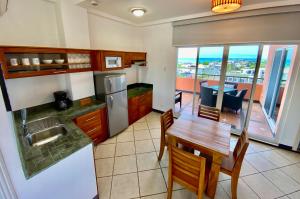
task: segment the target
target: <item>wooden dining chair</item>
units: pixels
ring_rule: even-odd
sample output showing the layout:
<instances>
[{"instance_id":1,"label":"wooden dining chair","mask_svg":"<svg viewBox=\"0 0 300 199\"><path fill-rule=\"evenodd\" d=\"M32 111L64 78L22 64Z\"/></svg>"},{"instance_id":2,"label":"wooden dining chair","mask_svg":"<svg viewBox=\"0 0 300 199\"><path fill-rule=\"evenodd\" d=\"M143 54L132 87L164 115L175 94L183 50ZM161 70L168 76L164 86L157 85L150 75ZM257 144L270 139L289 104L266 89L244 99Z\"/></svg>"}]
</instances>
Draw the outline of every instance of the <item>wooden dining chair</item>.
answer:
<instances>
[{"instance_id":1,"label":"wooden dining chair","mask_svg":"<svg viewBox=\"0 0 300 199\"><path fill-rule=\"evenodd\" d=\"M206 159L202 157L197 156L193 154L182 150L173 145L169 144L168 148L169 152L169 158L168 181L168 194L167 198L170 199L172 198L172 194L173 182L174 181L185 187L190 190L198 194L198 199L202 199L203 192L205 188L208 177L208 175L205 175Z\"/></svg>"},{"instance_id":2,"label":"wooden dining chair","mask_svg":"<svg viewBox=\"0 0 300 199\"><path fill-rule=\"evenodd\" d=\"M172 108L161 115L161 137L160 146L160 150L158 158L159 162L160 161L163 155L165 147L168 143L167 144L167 139L166 132L169 127L174 123L173 113Z\"/></svg>"},{"instance_id":3,"label":"wooden dining chair","mask_svg":"<svg viewBox=\"0 0 300 199\"><path fill-rule=\"evenodd\" d=\"M238 141L233 152L230 152L230 153L229 157L223 159L222 165L221 168L221 172L231 176L231 187L232 199L237 199L237 191L238 181L242 164L245 155L248 147L249 146L249 142L247 130L244 129L238 140Z\"/></svg>"},{"instance_id":4,"label":"wooden dining chair","mask_svg":"<svg viewBox=\"0 0 300 199\"><path fill-rule=\"evenodd\" d=\"M216 121L219 121L220 119L220 110L216 108L212 107L205 106L203 105L199 105L198 116L204 118Z\"/></svg>"}]
</instances>

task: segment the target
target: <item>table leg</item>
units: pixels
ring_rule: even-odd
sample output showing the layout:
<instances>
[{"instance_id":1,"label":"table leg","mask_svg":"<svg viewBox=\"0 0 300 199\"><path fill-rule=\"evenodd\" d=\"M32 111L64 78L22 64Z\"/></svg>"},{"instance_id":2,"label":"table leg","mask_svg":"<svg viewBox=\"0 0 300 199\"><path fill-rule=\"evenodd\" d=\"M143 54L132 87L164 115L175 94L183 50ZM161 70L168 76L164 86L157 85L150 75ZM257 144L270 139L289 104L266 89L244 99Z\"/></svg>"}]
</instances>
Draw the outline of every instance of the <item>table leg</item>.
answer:
<instances>
[{"instance_id":1,"label":"table leg","mask_svg":"<svg viewBox=\"0 0 300 199\"><path fill-rule=\"evenodd\" d=\"M207 188L206 193L211 199L213 199L215 196L218 180L220 170L222 161L222 157L219 157L215 155L213 157L211 168L211 172L210 170L209 176Z\"/></svg>"}]
</instances>

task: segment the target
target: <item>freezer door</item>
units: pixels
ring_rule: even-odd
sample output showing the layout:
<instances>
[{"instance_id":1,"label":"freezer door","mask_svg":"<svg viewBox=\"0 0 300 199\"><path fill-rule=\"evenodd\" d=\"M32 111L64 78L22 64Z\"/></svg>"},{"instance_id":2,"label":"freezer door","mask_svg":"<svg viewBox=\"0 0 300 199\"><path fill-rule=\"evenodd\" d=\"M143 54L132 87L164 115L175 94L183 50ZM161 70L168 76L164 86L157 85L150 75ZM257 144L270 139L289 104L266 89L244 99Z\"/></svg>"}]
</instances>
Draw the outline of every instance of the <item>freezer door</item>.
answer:
<instances>
[{"instance_id":1,"label":"freezer door","mask_svg":"<svg viewBox=\"0 0 300 199\"><path fill-rule=\"evenodd\" d=\"M109 129L110 137L111 137L119 133L128 127L128 109L127 94L127 90L124 91L115 93L110 95L106 95L106 100L108 109L109 125Z\"/></svg>"},{"instance_id":2,"label":"freezer door","mask_svg":"<svg viewBox=\"0 0 300 199\"><path fill-rule=\"evenodd\" d=\"M104 78L105 88L105 93L107 94L111 94L117 92L122 91L127 89L127 85L126 78L125 74L121 74L123 75L111 75L107 76Z\"/></svg>"}]
</instances>

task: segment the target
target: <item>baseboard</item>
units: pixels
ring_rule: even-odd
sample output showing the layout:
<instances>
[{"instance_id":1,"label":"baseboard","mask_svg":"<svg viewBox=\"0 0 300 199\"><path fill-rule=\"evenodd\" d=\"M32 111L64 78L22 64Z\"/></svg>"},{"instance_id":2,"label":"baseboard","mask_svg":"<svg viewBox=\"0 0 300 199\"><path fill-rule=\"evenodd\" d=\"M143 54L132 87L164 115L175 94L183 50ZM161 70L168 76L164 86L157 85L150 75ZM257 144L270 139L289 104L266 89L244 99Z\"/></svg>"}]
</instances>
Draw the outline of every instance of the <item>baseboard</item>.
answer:
<instances>
[{"instance_id":1,"label":"baseboard","mask_svg":"<svg viewBox=\"0 0 300 199\"><path fill-rule=\"evenodd\" d=\"M283 144L279 144L278 147L283 149L292 151L292 147L290 146L288 146Z\"/></svg>"},{"instance_id":2,"label":"baseboard","mask_svg":"<svg viewBox=\"0 0 300 199\"><path fill-rule=\"evenodd\" d=\"M152 107L152 111L155 112L160 113L161 114L165 112L160 110L154 109Z\"/></svg>"}]
</instances>

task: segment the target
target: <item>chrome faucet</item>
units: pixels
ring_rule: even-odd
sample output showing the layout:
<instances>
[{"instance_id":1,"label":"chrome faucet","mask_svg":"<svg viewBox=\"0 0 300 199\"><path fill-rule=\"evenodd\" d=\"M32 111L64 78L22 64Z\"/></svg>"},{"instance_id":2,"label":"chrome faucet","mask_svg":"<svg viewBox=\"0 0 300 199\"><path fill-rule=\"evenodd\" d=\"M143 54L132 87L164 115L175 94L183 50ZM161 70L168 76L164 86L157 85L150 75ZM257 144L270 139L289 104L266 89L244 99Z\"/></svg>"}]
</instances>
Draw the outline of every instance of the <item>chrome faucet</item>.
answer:
<instances>
[{"instance_id":1,"label":"chrome faucet","mask_svg":"<svg viewBox=\"0 0 300 199\"><path fill-rule=\"evenodd\" d=\"M27 136L28 132L27 131L27 109L25 108L23 109L21 109L21 113L22 125L24 136Z\"/></svg>"}]
</instances>

